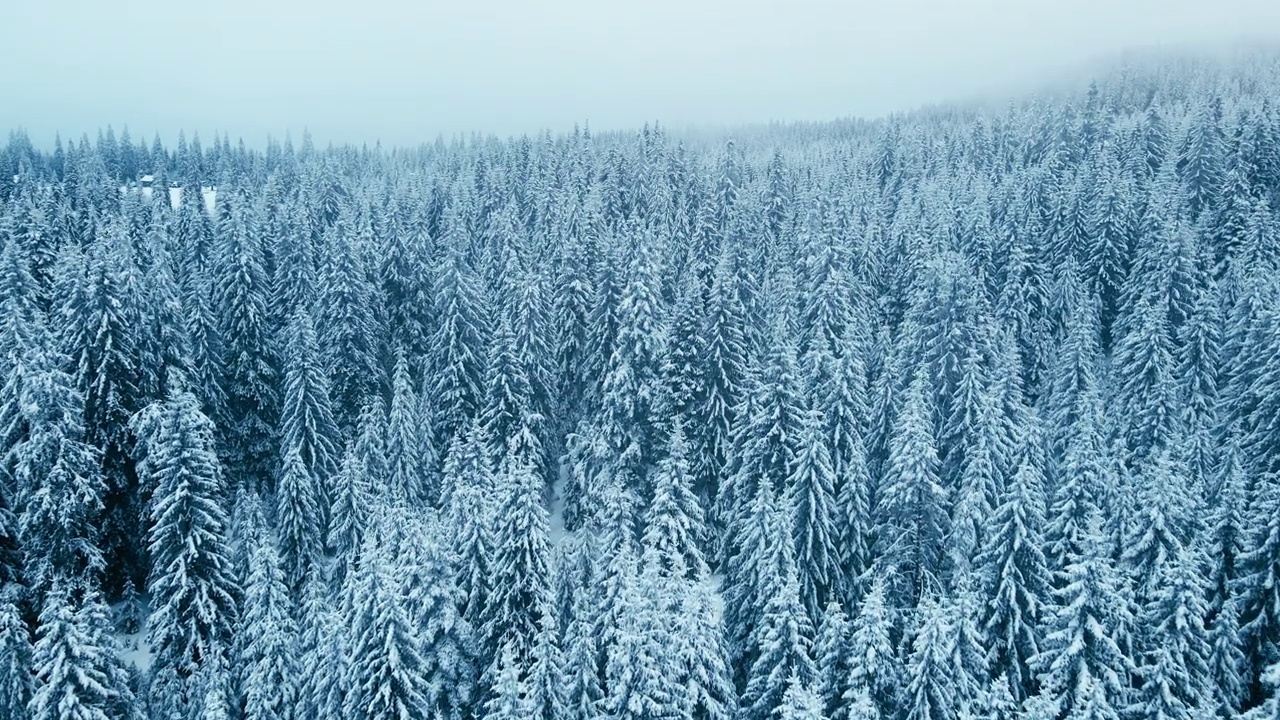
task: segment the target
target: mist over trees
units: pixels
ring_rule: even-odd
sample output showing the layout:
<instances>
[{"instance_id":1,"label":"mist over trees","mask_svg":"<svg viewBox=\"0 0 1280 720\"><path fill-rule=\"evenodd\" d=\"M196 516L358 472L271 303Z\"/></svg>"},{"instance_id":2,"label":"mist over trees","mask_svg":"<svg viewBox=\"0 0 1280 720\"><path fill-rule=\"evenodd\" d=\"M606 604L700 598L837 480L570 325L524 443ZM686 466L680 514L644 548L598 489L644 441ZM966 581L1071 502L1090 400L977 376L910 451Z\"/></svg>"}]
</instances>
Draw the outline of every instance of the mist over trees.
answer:
<instances>
[{"instance_id":1,"label":"mist over trees","mask_svg":"<svg viewBox=\"0 0 1280 720\"><path fill-rule=\"evenodd\" d=\"M0 151L0 717L16 720L429 720L1186 720L1276 717L1280 649L1280 54L1254 53L1229 61L1185 60L1123 66L1072 92L1025 99L996 111L948 105L876 120L743 128L731 139L663 130L469 139L399 150L269 142L264 151L182 135L174 147L109 129L41 152L17 132Z\"/></svg>"}]
</instances>

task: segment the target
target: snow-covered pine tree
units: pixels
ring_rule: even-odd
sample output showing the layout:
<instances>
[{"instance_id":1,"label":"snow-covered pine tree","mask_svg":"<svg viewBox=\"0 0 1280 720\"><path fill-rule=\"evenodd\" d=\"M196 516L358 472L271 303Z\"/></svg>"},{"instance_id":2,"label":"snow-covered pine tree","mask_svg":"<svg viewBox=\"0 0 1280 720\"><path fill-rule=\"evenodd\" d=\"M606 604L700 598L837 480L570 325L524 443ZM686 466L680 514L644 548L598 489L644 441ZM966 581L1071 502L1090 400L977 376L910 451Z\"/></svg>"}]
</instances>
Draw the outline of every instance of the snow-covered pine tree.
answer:
<instances>
[{"instance_id":1,"label":"snow-covered pine tree","mask_svg":"<svg viewBox=\"0 0 1280 720\"><path fill-rule=\"evenodd\" d=\"M550 545L548 512L543 500L544 480L537 474L533 458L520 452L518 435L509 442L503 470L498 479L497 493L499 498L494 517L492 574L489 586L491 590L479 628L485 644L482 660L494 657L500 644L510 643L521 665L527 664L537 631L539 614L550 591L549 581Z\"/></svg>"},{"instance_id":2,"label":"snow-covered pine tree","mask_svg":"<svg viewBox=\"0 0 1280 720\"><path fill-rule=\"evenodd\" d=\"M1045 622L1041 651L1031 662L1039 676L1040 692L1054 709L1054 718L1116 718L1126 705L1129 680L1134 664L1117 642L1117 630L1130 621L1126 616L1128 603L1121 594L1120 579L1104 546L1101 519L1095 509L1087 516L1082 549L1070 551Z\"/></svg>"},{"instance_id":3,"label":"snow-covered pine tree","mask_svg":"<svg viewBox=\"0 0 1280 720\"><path fill-rule=\"evenodd\" d=\"M331 401L330 388L313 322L306 309L299 309L287 327L288 351L283 353L284 367L280 434L283 448L297 448L303 465L320 491L317 500L322 503L323 517L327 517L332 490L331 483L341 461L340 437Z\"/></svg>"},{"instance_id":4,"label":"snow-covered pine tree","mask_svg":"<svg viewBox=\"0 0 1280 720\"><path fill-rule=\"evenodd\" d=\"M801 599L813 623L817 622L837 580L838 571L836 543L837 526L836 519L835 477L825 430L825 420L820 409L810 409L803 417L794 466L787 480L784 509L792 514L793 543L796 549L796 565L800 581Z\"/></svg>"},{"instance_id":5,"label":"snow-covered pine tree","mask_svg":"<svg viewBox=\"0 0 1280 720\"><path fill-rule=\"evenodd\" d=\"M148 546L152 567L148 580L152 611L148 621L148 637L157 665L171 667L183 678L194 674L206 658L226 652L236 617L236 598L239 593L228 543L229 520L225 509L226 495L221 466L215 451L215 430L194 395L184 388L180 375L171 376L169 398L142 410L131 423L143 456L137 466L144 483L152 489Z\"/></svg>"},{"instance_id":6,"label":"snow-covered pine tree","mask_svg":"<svg viewBox=\"0 0 1280 720\"><path fill-rule=\"evenodd\" d=\"M690 468L683 423L677 418L672 428L666 454L657 469L654 496L646 513L642 544L656 552L664 575L671 578L692 579L704 577L709 571L702 550L707 534L701 502L693 492L693 479Z\"/></svg>"},{"instance_id":7,"label":"snow-covered pine tree","mask_svg":"<svg viewBox=\"0 0 1280 720\"><path fill-rule=\"evenodd\" d=\"M877 529L883 560L893 567L898 585L893 596L909 606L914 606L928 587L941 582L945 554L944 545L949 529L948 493L939 483L938 465L923 374L917 373L910 385L904 405L895 425L882 493L878 507L881 514Z\"/></svg>"},{"instance_id":8,"label":"snow-covered pine tree","mask_svg":"<svg viewBox=\"0 0 1280 720\"><path fill-rule=\"evenodd\" d=\"M1042 479L1034 464L1024 459L1003 492L984 546L975 560L975 571L984 603L981 612L983 629L991 643L988 661L993 675L1002 677L1009 683L1008 692L1017 701L1035 692L1036 681L1031 668L1031 660L1040 652L1040 625L1049 596L1050 577L1043 551L1042 529L1044 522Z\"/></svg>"},{"instance_id":9,"label":"snow-covered pine tree","mask_svg":"<svg viewBox=\"0 0 1280 720\"><path fill-rule=\"evenodd\" d=\"M274 540L269 534L264 534L250 550L249 574L246 580L238 643L240 651L235 662L241 678L242 706L246 720L293 720L299 701L300 688L297 669L298 655L298 628L291 599Z\"/></svg>"},{"instance_id":10,"label":"snow-covered pine tree","mask_svg":"<svg viewBox=\"0 0 1280 720\"><path fill-rule=\"evenodd\" d=\"M28 700L31 696L33 682L32 649L28 628L16 605L7 600L0 600L0 715L13 720L26 720Z\"/></svg>"},{"instance_id":11,"label":"snow-covered pine tree","mask_svg":"<svg viewBox=\"0 0 1280 720\"><path fill-rule=\"evenodd\" d=\"M93 630L86 626L85 617L74 605L70 589L61 582L45 595L32 661L36 687L28 705L29 717L34 720L108 720L113 717L116 689L105 668L104 656L114 650L96 643Z\"/></svg>"}]
</instances>

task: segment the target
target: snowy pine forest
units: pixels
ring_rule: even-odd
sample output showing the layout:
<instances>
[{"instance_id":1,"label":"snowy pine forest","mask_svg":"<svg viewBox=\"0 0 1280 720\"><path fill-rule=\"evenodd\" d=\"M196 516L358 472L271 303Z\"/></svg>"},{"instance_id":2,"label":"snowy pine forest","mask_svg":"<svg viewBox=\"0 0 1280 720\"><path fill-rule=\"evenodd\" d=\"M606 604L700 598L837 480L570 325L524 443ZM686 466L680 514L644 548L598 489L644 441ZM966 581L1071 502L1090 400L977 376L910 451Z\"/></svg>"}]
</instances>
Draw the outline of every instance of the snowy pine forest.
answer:
<instances>
[{"instance_id":1,"label":"snowy pine forest","mask_svg":"<svg viewBox=\"0 0 1280 720\"><path fill-rule=\"evenodd\" d=\"M141 142L111 129L42 149L13 132L0 157L0 719L26 720L1266 720L1280 716L1280 52L1249 52L1224 59L1168 58L1119 64L1077 84L995 106L944 105L874 120L742 127L731 132L577 131L500 140L481 136L397 149L267 142L263 151L223 138Z\"/></svg>"}]
</instances>

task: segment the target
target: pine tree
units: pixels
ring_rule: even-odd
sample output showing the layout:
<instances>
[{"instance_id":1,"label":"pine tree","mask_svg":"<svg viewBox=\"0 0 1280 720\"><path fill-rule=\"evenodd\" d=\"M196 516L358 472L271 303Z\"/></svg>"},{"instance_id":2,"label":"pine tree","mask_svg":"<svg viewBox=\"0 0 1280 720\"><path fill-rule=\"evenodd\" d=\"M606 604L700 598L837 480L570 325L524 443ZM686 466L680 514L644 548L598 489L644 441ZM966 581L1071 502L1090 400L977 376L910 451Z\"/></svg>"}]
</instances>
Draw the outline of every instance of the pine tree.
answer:
<instances>
[{"instance_id":1,"label":"pine tree","mask_svg":"<svg viewBox=\"0 0 1280 720\"><path fill-rule=\"evenodd\" d=\"M316 571L322 555L324 540L321 529L322 524L320 493L317 480L306 467L298 448L290 447L285 451L276 491L276 518L282 568L287 586L295 591L301 588L307 576Z\"/></svg>"},{"instance_id":2,"label":"pine tree","mask_svg":"<svg viewBox=\"0 0 1280 720\"><path fill-rule=\"evenodd\" d=\"M304 467L321 493L316 499L324 504L330 501L328 489L340 462L339 432L331 402L328 378L324 370L318 342L310 315L303 308L294 315L288 330L289 343L288 352L284 353L284 382L280 429L282 446L286 448L296 448ZM327 505L321 505L325 512L321 517L327 516Z\"/></svg>"},{"instance_id":3,"label":"pine tree","mask_svg":"<svg viewBox=\"0 0 1280 720\"><path fill-rule=\"evenodd\" d=\"M816 682L818 675L811 656L813 628L801 603L799 580L790 548L785 538L790 536L789 523L783 514L777 512L770 524L777 526L771 533L777 558L766 565L766 575L759 580L762 589L767 593L759 625L755 630L753 642L756 651L741 700L743 717L753 720L765 720L776 717L781 707L789 678L795 673L806 686Z\"/></svg>"},{"instance_id":4,"label":"pine tree","mask_svg":"<svg viewBox=\"0 0 1280 720\"><path fill-rule=\"evenodd\" d=\"M1159 586L1142 611L1142 624L1148 628L1149 640L1143 663L1138 672L1142 684L1138 701L1143 716L1157 718L1198 718L1213 705L1211 690L1210 647L1204 624L1206 611L1201 573L1202 560L1193 553L1184 551L1162 568Z\"/></svg>"},{"instance_id":5,"label":"pine tree","mask_svg":"<svg viewBox=\"0 0 1280 720\"><path fill-rule=\"evenodd\" d=\"M902 586L896 595L909 605L917 602L927 587L940 581L945 541L949 528L947 491L940 485L937 472L938 462L924 393L925 385L922 374L917 374L911 385L902 411L895 425L884 488L879 502L882 514L877 537L883 545L882 552L895 569Z\"/></svg>"},{"instance_id":6,"label":"pine tree","mask_svg":"<svg viewBox=\"0 0 1280 720\"><path fill-rule=\"evenodd\" d=\"M798 675L793 673L789 680L778 715L779 720L826 720L827 716L823 713L821 700L814 691L804 686L801 682Z\"/></svg>"},{"instance_id":7,"label":"pine tree","mask_svg":"<svg viewBox=\"0 0 1280 720\"><path fill-rule=\"evenodd\" d=\"M1040 692L1054 703L1057 718L1098 717L1115 718L1125 699L1124 694L1133 663L1117 643L1117 631L1127 623L1127 602L1121 597L1118 579L1110 557L1104 552L1101 519L1095 511L1089 515L1082 552L1070 552L1046 623L1041 652L1032 661L1032 666L1039 674Z\"/></svg>"},{"instance_id":8,"label":"pine tree","mask_svg":"<svg viewBox=\"0 0 1280 720\"><path fill-rule=\"evenodd\" d=\"M680 704L674 664L670 655L672 649L668 617L664 612L669 591L664 591L659 580L659 562L651 550L641 562L645 569L638 576L633 569L624 575L620 595L623 605L617 634L606 651L605 676L607 690L603 700L603 709L611 717L633 720L674 716Z\"/></svg>"},{"instance_id":9,"label":"pine tree","mask_svg":"<svg viewBox=\"0 0 1280 720\"><path fill-rule=\"evenodd\" d=\"M341 469L334 479L333 504L329 514L330 522L326 538L326 545L334 554L337 560L334 571L335 581L340 585L350 572L363 541L368 522L372 492L369 475L353 444L348 446L343 458Z\"/></svg>"},{"instance_id":10,"label":"pine tree","mask_svg":"<svg viewBox=\"0 0 1280 720\"><path fill-rule=\"evenodd\" d=\"M538 634L534 644L528 675L528 700L531 717L537 720L559 720L565 716L565 692L563 686L565 664L558 629L558 619L549 601L540 616Z\"/></svg>"},{"instance_id":11,"label":"pine tree","mask_svg":"<svg viewBox=\"0 0 1280 720\"><path fill-rule=\"evenodd\" d=\"M572 619L566 634L567 647L564 672L566 679L564 706L566 720L595 720L601 713L600 704L603 696L597 657L598 653L597 642L587 610L588 593L580 590L573 599Z\"/></svg>"},{"instance_id":12,"label":"pine tree","mask_svg":"<svg viewBox=\"0 0 1280 720\"><path fill-rule=\"evenodd\" d=\"M549 589L548 572L551 551L548 513L542 499L543 481L536 474L531 457L519 455L517 438L508 443L508 457L498 485L499 502L495 517L497 523L493 537L493 561L489 595L481 628L491 656L504 636L511 643L521 664L527 663L538 628L538 617Z\"/></svg>"},{"instance_id":13,"label":"pine tree","mask_svg":"<svg viewBox=\"0 0 1280 720\"><path fill-rule=\"evenodd\" d=\"M745 390L747 349L744 335L745 309L740 305L737 279L727 253L722 253L716 267L701 336L700 357L702 361L701 380L707 398L694 411L695 422L689 426L699 430L690 440L694 450L691 463L696 478L695 491L705 498L715 498L725 474L732 445L731 433L736 419L736 413Z\"/></svg>"},{"instance_id":14,"label":"pine tree","mask_svg":"<svg viewBox=\"0 0 1280 720\"><path fill-rule=\"evenodd\" d=\"M83 397L84 441L100 449L101 476L105 487L98 543L106 560L114 566L124 565L124 572L140 578L145 568L141 538L132 532L144 514L137 501L136 477L130 460L132 448L127 426L129 416L140 407L143 382L140 345L144 337L142 285L121 220L99 228L86 254L80 257L77 250L61 261L56 286L62 301L54 317L62 333L62 348L70 362L67 367ZM104 578L114 584L116 576Z\"/></svg>"},{"instance_id":15,"label":"pine tree","mask_svg":"<svg viewBox=\"0 0 1280 720\"><path fill-rule=\"evenodd\" d=\"M1277 645L1277 630L1280 626L1280 524L1280 477L1268 472L1257 479L1249 500L1249 512L1246 518L1247 530L1246 551L1239 557L1239 575L1235 583L1240 613L1240 634L1247 658L1246 671L1251 689L1256 687L1257 678L1274 657L1280 657L1280 649Z\"/></svg>"},{"instance_id":16,"label":"pine tree","mask_svg":"<svg viewBox=\"0 0 1280 720\"><path fill-rule=\"evenodd\" d=\"M386 548L375 532L366 537L361 553L357 575L351 579L354 605L349 616L352 643L346 682L347 694L343 705L345 717L375 717L396 720L422 720L430 716L424 662L419 650L419 640L405 606L404 593L395 560L387 555Z\"/></svg>"},{"instance_id":17,"label":"pine tree","mask_svg":"<svg viewBox=\"0 0 1280 720\"><path fill-rule=\"evenodd\" d=\"M527 699L528 689L520 677L523 673L515 648L510 644L504 644L496 661L495 682L491 698L485 703L481 717L485 720L520 720L530 717Z\"/></svg>"},{"instance_id":18,"label":"pine tree","mask_svg":"<svg viewBox=\"0 0 1280 720\"><path fill-rule=\"evenodd\" d=\"M813 621L822 616L822 609L829 597L838 572L837 566L834 475L826 439L824 418L819 410L811 410L806 413L802 424L798 455L788 481L788 491L785 504L794 515L791 523L796 551L796 563L801 585L801 600Z\"/></svg>"},{"instance_id":19,"label":"pine tree","mask_svg":"<svg viewBox=\"0 0 1280 720\"><path fill-rule=\"evenodd\" d=\"M327 261L320 273L324 280L319 301L319 333L321 346L330 376L335 413L340 427L349 429L356 418L356 411L367 396L382 386L382 375L377 356L377 338L381 337L376 312L381 305L359 234L358 220L344 212L335 228L324 239Z\"/></svg>"},{"instance_id":20,"label":"pine tree","mask_svg":"<svg viewBox=\"0 0 1280 720\"><path fill-rule=\"evenodd\" d=\"M224 415L218 422L227 469L237 484L243 482L254 488L268 488L279 446L274 435L277 412L276 368L266 306L269 290L264 255L246 190L224 187L219 191L218 248L212 267L215 285L213 307L219 335L223 342L219 364L221 368L220 389L225 398ZM233 204L222 197L236 197Z\"/></svg>"},{"instance_id":21,"label":"pine tree","mask_svg":"<svg viewBox=\"0 0 1280 720\"><path fill-rule=\"evenodd\" d=\"M912 643L912 650L907 666L908 683L905 689L904 717L908 720L948 720L956 717L961 705L954 679L954 673L949 671L952 652L952 630L942 607L937 600L927 596L921 602L916 611L920 614L920 627Z\"/></svg>"},{"instance_id":22,"label":"pine tree","mask_svg":"<svg viewBox=\"0 0 1280 720\"><path fill-rule=\"evenodd\" d=\"M482 396L482 375L485 355L484 348L489 334L486 311L473 270L464 261L460 248L445 249L443 259L435 271L436 279L432 289L437 325L430 346L430 377L435 379L430 392L436 408L433 424L437 447L443 447L456 434L466 427L467 421L478 412Z\"/></svg>"},{"instance_id":23,"label":"pine tree","mask_svg":"<svg viewBox=\"0 0 1280 720\"><path fill-rule=\"evenodd\" d=\"M28 717L27 704L32 692L32 649L28 629L16 606L8 600L0 600L0 715L13 720L24 720Z\"/></svg>"},{"instance_id":24,"label":"pine tree","mask_svg":"<svg viewBox=\"0 0 1280 720\"><path fill-rule=\"evenodd\" d=\"M852 603L865 589L865 577L872 565L872 551L874 544L871 504L872 481L862 440L856 437L850 442L849 455L845 458L843 475L837 475L839 481L836 498L837 566L842 572L839 589L841 598L847 603Z\"/></svg>"},{"instance_id":25,"label":"pine tree","mask_svg":"<svg viewBox=\"0 0 1280 720\"><path fill-rule=\"evenodd\" d=\"M679 655L682 662L682 697L686 702L684 711L695 720L729 720L737 711L737 698L725 644L723 627L715 601L706 591L704 582L690 582L685 585L673 639L680 649Z\"/></svg>"},{"instance_id":26,"label":"pine tree","mask_svg":"<svg viewBox=\"0 0 1280 720\"><path fill-rule=\"evenodd\" d=\"M992 641L988 661L993 674L1004 677L1009 684L1008 690L1015 700L1023 700L1036 689L1030 661L1040 652L1040 623L1048 597L1050 586L1049 574L1042 548L1041 528L1044 522L1041 479L1034 465L1024 460L1001 496L999 506L991 522L992 529L982 550L974 562L985 604L981 614L983 630Z\"/></svg>"},{"instance_id":27,"label":"pine tree","mask_svg":"<svg viewBox=\"0 0 1280 720\"><path fill-rule=\"evenodd\" d=\"M418 414L420 409L417 395L412 388L407 359L402 355L397 360L393 374L391 402L388 415L386 449L393 497L411 507L428 507L436 504L439 494L435 453L429 439L429 427Z\"/></svg>"},{"instance_id":28,"label":"pine tree","mask_svg":"<svg viewBox=\"0 0 1280 720\"><path fill-rule=\"evenodd\" d=\"M23 551L25 577L36 591L47 591L57 580L79 578L100 570L105 563L98 545L99 530L96 524L106 490L100 473L98 450L86 443L82 416L83 398L68 375L56 366L58 355L36 350L30 358L19 400L26 436L11 451L14 464L14 477L24 492L19 528Z\"/></svg>"},{"instance_id":29,"label":"pine tree","mask_svg":"<svg viewBox=\"0 0 1280 720\"><path fill-rule=\"evenodd\" d=\"M73 606L70 594L64 586L58 586L47 594L40 615L39 629L32 659L36 682L36 688L28 706L31 720L109 720L116 691L104 667L102 656L111 650L94 643L91 629L85 626L85 619Z\"/></svg>"},{"instance_id":30,"label":"pine tree","mask_svg":"<svg viewBox=\"0 0 1280 720\"><path fill-rule=\"evenodd\" d=\"M830 600L824 609L814 646L814 657L818 675L817 693L827 718L843 718L845 714L844 694L848 686L846 667L849 642L849 621L838 600Z\"/></svg>"},{"instance_id":31,"label":"pine tree","mask_svg":"<svg viewBox=\"0 0 1280 720\"><path fill-rule=\"evenodd\" d=\"M643 545L656 551L665 576L675 578L701 578L709 571L701 547L707 533L704 522L702 506L692 490L692 478L687 455L688 451L682 423L677 419L672 430L667 452L658 469L654 498L647 511Z\"/></svg>"},{"instance_id":32,"label":"pine tree","mask_svg":"<svg viewBox=\"0 0 1280 720\"><path fill-rule=\"evenodd\" d=\"M145 409L131 422L143 453L138 472L152 492L148 546L152 564L147 586L151 596L152 613L148 621L149 642L160 666L172 667L183 677L189 677L206 658L226 651L236 614L237 589L227 537L229 520L224 505L226 501L221 466L215 453L215 431L212 422L204 415L195 396L183 388L181 377L174 376L168 400Z\"/></svg>"},{"instance_id":33,"label":"pine tree","mask_svg":"<svg viewBox=\"0 0 1280 720\"><path fill-rule=\"evenodd\" d=\"M250 566L245 588L244 607L237 639L240 649L237 663L240 673L246 720L292 720L299 694L297 667L297 651L298 631L288 590L274 541L269 535L263 535L250 551Z\"/></svg>"},{"instance_id":34,"label":"pine tree","mask_svg":"<svg viewBox=\"0 0 1280 720\"><path fill-rule=\"evenodd\" d=\"M853 701L862 690L868 692L879 714L888 717L898 705L898 696L901 685L900 666L894 646L894 629L886 603L885 580L877 575L873 580L852 625L849 647L850 686L844 697L846 702Z\"/></svg>"}]
</instances>

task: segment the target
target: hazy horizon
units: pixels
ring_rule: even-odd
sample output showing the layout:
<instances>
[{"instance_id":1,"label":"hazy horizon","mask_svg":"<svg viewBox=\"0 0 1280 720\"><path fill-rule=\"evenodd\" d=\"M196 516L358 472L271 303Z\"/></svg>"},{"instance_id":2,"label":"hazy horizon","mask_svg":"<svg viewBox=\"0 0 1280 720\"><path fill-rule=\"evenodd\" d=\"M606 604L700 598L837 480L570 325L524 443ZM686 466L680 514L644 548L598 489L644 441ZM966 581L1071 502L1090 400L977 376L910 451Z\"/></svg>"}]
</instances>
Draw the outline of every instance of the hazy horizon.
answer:
<instances>
[{"instance_id":1,"label":"hazy horizon","mask_svg":"<svg viewBox=\"0 0 1280 720\"><path fill-rule=\"evenodd\" d=\"M410 145L471 133L503 136L568 129L587 122L596 130L628 129L656 120L670 127L696 128L878 116L941 102L969 100L1026 87L1126 51L1273 41L1280 38L1280 3L1240 0L1209 4L1184 0L1089 0L1067 4L1047 1L987 0L958 4L913 0L883 7L818 1L707 3L686 7L674 0L603 11L581 0L536 8L497 2L485 12L470 5L427 3L417 6L374 0L350 15L331 2L263 4L232 0L215 12L184 6L103 6L85 1L32 4L7 10L0 31L0 98L0 130L24 129L35 145L50 147L56 132L69 139L110 126L150 140L155 133L171 144L180 129L208 141L224 133L256 146L308 130L316 143Z\"/></svg>"}]
</instances>

